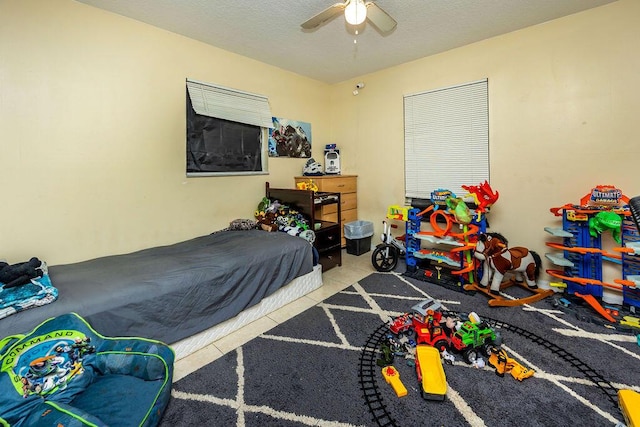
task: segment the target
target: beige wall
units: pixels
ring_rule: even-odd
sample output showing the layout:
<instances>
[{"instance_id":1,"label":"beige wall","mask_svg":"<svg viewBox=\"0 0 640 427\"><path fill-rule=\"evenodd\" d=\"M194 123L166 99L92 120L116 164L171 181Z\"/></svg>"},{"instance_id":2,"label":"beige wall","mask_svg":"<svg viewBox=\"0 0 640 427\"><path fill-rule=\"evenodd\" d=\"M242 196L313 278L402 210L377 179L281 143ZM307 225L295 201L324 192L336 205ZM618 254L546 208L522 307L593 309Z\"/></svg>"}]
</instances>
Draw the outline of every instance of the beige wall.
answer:
<instances>
[{"instance_id":1,"label":"beige wall","mask_svg":"<svg viewBox=\"0 0 640 427\"><path fill-rule=\"evenodd\" d=\"M359 174L359 214L362 219L374 221L378 232L388 205L404 203L403 150L403 95L488 78L490 121L490 174L492 187L501 194L489 217L491 230L502 232L513 246L527 246L542 254L548 252L544 242L551 236L544 231L544 226L561 226L560 221L549 212L549 208L577 202L594 186L601 184L617 185L628 196L640 195L640 179L637 172L640 155L640 131L638 115L640 109L640 1L622 0L612 4L402 65L336 85L332 90L333 123L332 136L342 147L342 157L345 170ZM350 92L357 81L365 81L366 87L355 98ZM545 268L552 267L545 259Z\"/></svg>"},{"instance_id":2,"label":"beige wall","mask_svg":"<svg viewBox=\"0 0 640 427\"><path fill-rule=\"evenodd\" d=\"M267 95L274 115L313 123L313 141L316 149L327 143L330 127L328 85L312 80L110 13L69 0L0 0L0 172L3 194L0 228L1 257L15 263L36 255L53 265L162 244L171 243L226 227L233 218L251 218L268 179L275 186L293 187L293 176L301 173L304 159L269 159L270 175L214 178L185 178L185 81L186 77Z\"/></svg>"},{"instance_id":3,"label":"beige wall","mask_svg":"<svg viewBox=\"0 0 640 427\"><path fill-rule=\"evenodd\" d=\"M324 144L334 142L340 146L343 172L359 174L359 219L374 221L377 231L388 205L404 201L402 95L482 79L489 78L491 183L501 196L490 215L491 230L505 233L513 245L523 245L545 253L543 227L557 224L548 208L576 201L597 184L614 184L631 196L640 194L635 161L640 151L638 123L640 76L640 1L626 0L331 86L69 0L0 0L0 176L5 195L0 224L1 257L16 263L36 254L53 265L181 240L225 227L231 219L251 216L267 180L278 186L293 186L292 176L300 173L304 160L269 159L270 176L222 178L184 178L184 80L188 77L268 95L274 115L312 122L314 157L320 158ZM358 80L368 85L356 98L350 93Z\"/></svg>"}]
</instances>

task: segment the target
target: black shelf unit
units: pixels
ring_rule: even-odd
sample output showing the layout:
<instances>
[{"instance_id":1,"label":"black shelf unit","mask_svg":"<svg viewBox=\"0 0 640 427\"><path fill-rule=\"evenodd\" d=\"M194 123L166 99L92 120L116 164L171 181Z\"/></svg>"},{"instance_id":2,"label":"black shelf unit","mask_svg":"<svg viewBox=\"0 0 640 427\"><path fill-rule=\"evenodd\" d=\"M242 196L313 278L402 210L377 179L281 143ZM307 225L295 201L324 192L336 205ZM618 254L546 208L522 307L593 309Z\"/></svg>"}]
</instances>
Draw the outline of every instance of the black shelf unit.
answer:
<instances>
[{"instance_id":1,"label":"black shelf unit","mask_svg":"<svg viewBox=\"0 0 640 427\"><path fill-rule=\"evenodd\" d=\"M317 251L319 256L319 262L322 266L324 272L334 267L342 265L341 236L341 214L340 210L341 200L341 193L337 192L314 192L310 190L271 188L268 182L266 184L266 198L278 200L283 203L295 206L302 214L306 216L312 226L316 236L313 244ZM319 219L319 216L316 211L322 206L337 204L337 222L332 222Z\"/></svg>"},{"instance_id":2,"label":"black shelf unit","mask_svg":"<svg viewBox=\"0 0 640 427\"><path fill-rule=\"evenodd\" d=\"M314 196L314 212L313 219L314 229L316 236L314 246L318 252L319 256L319 262L322 266L324 272L336 266L342 266L341 235L341 231L340 226L341 222L340 205L340 193L334 192L317 192ZM315 208L331 204L337 204L338 207L337 212L338 215L337 222L332 222L316 219Z\"/></svg>"}]
</instances>

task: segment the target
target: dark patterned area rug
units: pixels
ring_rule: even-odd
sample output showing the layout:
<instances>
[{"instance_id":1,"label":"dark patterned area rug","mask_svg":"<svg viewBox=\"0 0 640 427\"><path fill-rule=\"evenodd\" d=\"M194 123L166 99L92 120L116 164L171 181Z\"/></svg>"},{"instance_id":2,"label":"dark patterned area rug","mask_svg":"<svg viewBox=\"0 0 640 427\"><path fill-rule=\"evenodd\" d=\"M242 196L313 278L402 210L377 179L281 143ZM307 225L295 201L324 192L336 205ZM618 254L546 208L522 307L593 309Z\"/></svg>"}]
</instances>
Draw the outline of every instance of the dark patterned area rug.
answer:
<instances>
[{"instance_id":1,"label":"dark patterned area rug","mask_svg":"<svg viewBox=\"0 0 640 427\"><path fill-rule=\"evenodd\" d=\"M162 427L206 425L227 426L421 426L615 426L624 419L617 405L616 391L622 387L640 391L640 348L633 333L612 330L596 324L582 321L553 307L547 299L526 306L491 308L481 294L470 295L393 273L375 273L173 384L172 399L163 418ZM480 368L467 364L458 356L453 364L444 364L448 387L445 401L441 402L422 400L415 371L408 360L397 358L394 363L409 394L399 399L376 368L369 373L362 360L367 351L376 351L378 337L384 335L384 325L389 319L409 310L416 303L429 297L441 301L446 310L458 313L476 312L501 332L508 355L536 373L520 382L508 374L500 378L490 366ZM514 298L519 289L509 290Z\"/></svg>"}]
</instances>

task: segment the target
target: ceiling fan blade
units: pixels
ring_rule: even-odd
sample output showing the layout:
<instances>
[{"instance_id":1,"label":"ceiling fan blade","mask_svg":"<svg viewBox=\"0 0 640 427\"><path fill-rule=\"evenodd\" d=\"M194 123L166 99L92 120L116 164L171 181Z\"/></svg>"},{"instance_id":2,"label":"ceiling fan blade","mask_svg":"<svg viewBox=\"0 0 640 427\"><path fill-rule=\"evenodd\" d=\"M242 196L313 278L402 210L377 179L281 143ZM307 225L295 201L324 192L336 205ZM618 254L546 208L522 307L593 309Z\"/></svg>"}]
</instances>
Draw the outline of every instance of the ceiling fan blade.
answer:
<instances>
[{"instance_id":1,"label":"ceiling fan blade","mask_svg":"<svg viewBox=\"0 0 640 427\"><path fill-rule=\"evenodd\" d=\"M344 11L344 7L345 8L349 1L348 0L343 3L336 3L331 6L308 20L301 25L302 28L307 30L315 28L330 20Z\"/></svg>"},{"instance_id":2,"label":"ceiling fan blade","mask_svg":"<svg viewBox=\"0 0 640 427\"><path fill-rule=\"evenodd\" d=\"M386 33L391 31L397 26L397 22L388 14L381 8L372 2L366 2L367 12L367 19L381 31L382 33Z\"/></svg>"}]
</instances>

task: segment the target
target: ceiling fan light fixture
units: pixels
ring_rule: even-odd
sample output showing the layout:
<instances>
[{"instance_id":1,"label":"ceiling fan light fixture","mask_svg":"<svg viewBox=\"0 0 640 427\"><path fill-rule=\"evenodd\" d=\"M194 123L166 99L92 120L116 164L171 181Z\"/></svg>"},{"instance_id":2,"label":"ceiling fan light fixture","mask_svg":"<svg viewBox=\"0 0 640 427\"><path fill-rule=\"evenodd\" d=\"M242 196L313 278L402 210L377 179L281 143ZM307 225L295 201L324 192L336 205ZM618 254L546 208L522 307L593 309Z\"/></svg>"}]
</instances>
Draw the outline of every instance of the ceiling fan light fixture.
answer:
<instances>
[{"instance_id":1,"label":"ceiling fan light fixture","mask_svg":"<svg viewBox=\"0 0 640 427\"><path fill-rule=\"evenodd\" d=\"M351 0L344 10L346 20L349 24L354 25L359 25L363 23L366 19L367 9L365 5L363 0Z\"/></svg>"}]
</instances>

